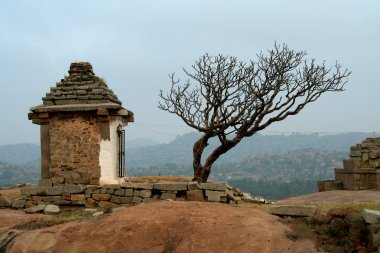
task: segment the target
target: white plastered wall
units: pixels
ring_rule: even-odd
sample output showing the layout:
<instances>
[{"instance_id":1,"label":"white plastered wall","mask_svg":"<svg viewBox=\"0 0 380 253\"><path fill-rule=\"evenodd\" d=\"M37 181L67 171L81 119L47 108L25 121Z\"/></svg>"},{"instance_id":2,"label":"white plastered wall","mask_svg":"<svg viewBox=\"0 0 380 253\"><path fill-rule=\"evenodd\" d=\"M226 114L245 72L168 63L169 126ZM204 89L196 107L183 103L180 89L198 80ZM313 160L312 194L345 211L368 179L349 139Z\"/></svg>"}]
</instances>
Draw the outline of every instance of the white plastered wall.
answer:
<instances>
[{"instance_id":1,"label":"white plastered wall","mask_svg":"<svg viewBox=\"0 0 380 253\"><path fill-rule=\"evenodd\" d=\"M102 139L100 143L100 148L99 161L101 169L101 176L99 182L101 185L106 184L114 184L119 182L117 177L118 157L118 145L117 126L123 123L117 119L109 122L110 132L110 140L106 140Z\"/></svg>"}]
</instances>

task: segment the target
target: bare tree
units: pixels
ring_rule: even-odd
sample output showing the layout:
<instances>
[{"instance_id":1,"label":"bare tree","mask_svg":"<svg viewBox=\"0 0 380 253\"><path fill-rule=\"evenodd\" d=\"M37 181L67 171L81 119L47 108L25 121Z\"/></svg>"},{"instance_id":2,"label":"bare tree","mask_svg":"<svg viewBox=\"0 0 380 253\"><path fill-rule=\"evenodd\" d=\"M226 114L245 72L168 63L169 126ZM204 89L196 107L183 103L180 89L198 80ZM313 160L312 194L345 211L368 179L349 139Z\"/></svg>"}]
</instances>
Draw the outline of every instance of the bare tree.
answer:
<instances>
[{"instance_id":1,"label":"bare tree","mask_svg":"<svg viewBox=\"0 0 380 253\"><path fill-rule=\"evenodd\" d=\"M171 81L171 90L167 93L160 91L159 108L177 115L189 126L204 134L195 142L193 148L193 162L194 176L193 181L206 182L211 171L211 167L220 156L237 145L243 138L251 136L275 122L283 120L289 116L298 114L306 105L317 100L323 93L342 91L351 72L346 69L342 70L341 66L337 63L332 67L326 67L324 62L318 65L314 59L308 61L303 59L307 55L305 51L298 52L289 49L287 45L279 45L275 44L273 49L257 55L257 62L246 63L239 61L234 57L220 55L216 56L204 55L192 66L193 72L184 71L193 82L187 81L183 83L176 79L174 73L170 75ZM202 155L207 145L209 138L217 137L220 143L202 163Z\"/></svg>"}]
</instances>

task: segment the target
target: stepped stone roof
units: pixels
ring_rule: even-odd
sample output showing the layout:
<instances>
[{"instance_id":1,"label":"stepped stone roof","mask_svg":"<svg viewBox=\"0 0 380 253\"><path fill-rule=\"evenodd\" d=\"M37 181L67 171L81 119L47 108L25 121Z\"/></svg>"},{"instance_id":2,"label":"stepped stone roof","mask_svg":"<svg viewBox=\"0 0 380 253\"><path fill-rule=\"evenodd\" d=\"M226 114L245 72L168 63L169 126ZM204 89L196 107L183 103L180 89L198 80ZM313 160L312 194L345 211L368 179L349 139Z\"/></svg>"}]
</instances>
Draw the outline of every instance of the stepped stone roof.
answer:
<instances>
[{"instance_id":1,"label":"stepped stone roof","mask_svg":"<svg viewBox=\"0 0 380 253\"><path fill-rule=\"evenodd\" d=\"M29 119L33 119L33 123L40 124L47 116L43 113L68 112L72 112L97 111L97 115L117 115L126 118L128 122L133 121L133 112L129 111L122 107L122 103L117 97L115 93L109 88L102 78L96 76L93 70L92 65L88 62L76 62L70 64L69 76L66 76L58 82L57 82L55 86L50 88L50 92L48 93L42 98L43 104L30 108L31 112L28 115Z\"/></svg>"},{"instance_id":2,"label":"stepped stone roof","mask_svg":"<svg viewBox=\"0 0 380 253\"><path fill-rule=\"evenodd\" d=\"M91 64L87 62L77 62L75 63L71 63L69 71L68 70L69 76L65 76L61 81L56 83L56 86L50 88L50 92L46 94L46 96L42 98L43 102L43 105L49 106L54 105L83 104L115 103L121 105L121 101L117 97L112 90L108 88L104 80L95 75Z\"/></svg>"}]
</instances>

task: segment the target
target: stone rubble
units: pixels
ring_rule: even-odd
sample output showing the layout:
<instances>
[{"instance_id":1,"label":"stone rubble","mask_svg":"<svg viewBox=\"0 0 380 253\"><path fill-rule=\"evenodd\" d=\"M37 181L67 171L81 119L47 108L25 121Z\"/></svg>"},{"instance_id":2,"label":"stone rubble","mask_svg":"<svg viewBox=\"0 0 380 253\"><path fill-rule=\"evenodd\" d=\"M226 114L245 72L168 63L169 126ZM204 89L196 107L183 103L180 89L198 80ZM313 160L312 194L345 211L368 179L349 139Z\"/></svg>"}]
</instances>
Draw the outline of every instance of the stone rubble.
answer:
<instances>
[{"instance_id":1,"label":"stone rubble","mask_svg":"<svg viewBox=\"0 0 380 253\"><path fill-rule=\"evenodd\" d=\"M355 145L350 148L350 158L343 161L343 168L335 168L335 180L331 180L319 181L318 184L319 191L342 190L357 190L380 189L380 137L375 138L368 138L361 143Z\"/></svg>"}]
</instances>

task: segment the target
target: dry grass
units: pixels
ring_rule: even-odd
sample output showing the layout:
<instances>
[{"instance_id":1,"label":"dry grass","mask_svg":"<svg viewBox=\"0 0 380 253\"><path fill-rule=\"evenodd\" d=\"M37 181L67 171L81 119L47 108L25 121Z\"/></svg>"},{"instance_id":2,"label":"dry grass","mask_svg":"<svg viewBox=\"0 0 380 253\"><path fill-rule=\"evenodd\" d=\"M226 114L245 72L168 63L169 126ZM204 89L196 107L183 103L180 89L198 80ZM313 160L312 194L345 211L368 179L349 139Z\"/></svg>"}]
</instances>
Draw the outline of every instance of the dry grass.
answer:
<instances>
[{"instance_id":1,"label":"dry grass","mask_svg":"<svg viewBox=\"0 0 380 253\"><path fill-rule=\"evenodd\" d=\"M61 224L73 221L79 221L87 219L92 217L92 214L82 209L78 209L74 210L66 211L57 215L53 216L39 217L25 223L18 224L12 227L12 229L28 230L32 230L44 228Z\"/></svg>"}]
</instances>

